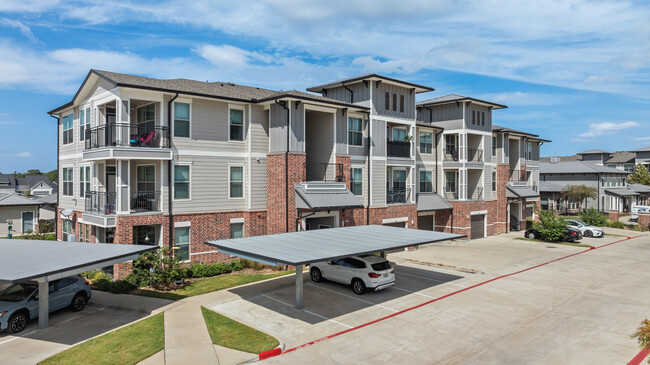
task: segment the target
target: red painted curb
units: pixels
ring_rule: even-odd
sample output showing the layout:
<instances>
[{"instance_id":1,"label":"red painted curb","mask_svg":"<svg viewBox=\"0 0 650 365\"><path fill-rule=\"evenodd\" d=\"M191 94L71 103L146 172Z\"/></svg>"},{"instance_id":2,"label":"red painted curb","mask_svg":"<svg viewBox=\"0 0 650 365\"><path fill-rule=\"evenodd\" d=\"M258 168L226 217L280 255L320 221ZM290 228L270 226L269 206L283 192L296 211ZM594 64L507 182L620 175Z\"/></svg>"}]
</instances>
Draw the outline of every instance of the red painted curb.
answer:
<instances>
[{"instance_id":1,"label":"red painted curb","mask_svg":"<svg viewBox=\"0 0 650 365\"><path fill-rule=\"evenodd\" d=\"M640 365L649 354L650 356L650 348L644 348L631 360L626 364L629 365Z\"/></svg>"},{"instance_id":2,"label":"red painted curb","mask_svg":"<svg viewBox=\"0 0 650 365\"><path fill-rule=\"evenodd\" d=\"M259 353L259 360L264 360L271 357L276 356L281 354L282 352L280 348L275 348L275 349Z\"/></svg>"},{"instance_id":3,"label":"red painted curb","mask_svg":"<svg viewBox=\"0 0 650 365\"><path fill-rule=\"evenodd\" d=\"M640 234L639 236L629 237L603 245L595 247L593 246L585 250L565 256L540 264L505 275L499 276L456 291L437 298L389 315L361 325L321 338L287 350L283 352L279 351L272 355L264 358L264 359L292 352L318 343L356 330L388 319L441 300L466 291L473 289L498 280L523 273L543 266L569 258L578 255L597 249L605 247L634 238L642 237ZM260 353L260 360L262 360ZM630 364L633 365L639 365L637 364Z\"/></svg>"}]
</instances>

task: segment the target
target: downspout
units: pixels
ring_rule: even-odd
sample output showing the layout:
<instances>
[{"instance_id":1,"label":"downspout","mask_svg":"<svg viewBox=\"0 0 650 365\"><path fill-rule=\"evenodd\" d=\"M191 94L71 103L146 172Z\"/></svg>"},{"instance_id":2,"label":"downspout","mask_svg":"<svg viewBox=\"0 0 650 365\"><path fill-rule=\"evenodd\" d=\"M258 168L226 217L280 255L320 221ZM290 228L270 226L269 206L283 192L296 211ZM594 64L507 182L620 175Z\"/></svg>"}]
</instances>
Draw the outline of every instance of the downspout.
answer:
<instances>
[{"instance_id":1,"label":"downspout","mask_svg":"<svg viewBox=\"0 0 650 365\"><path fill-rule=\"evenodd\" d=\"M59 128L58 126L60 119L57 115L56 117L50 113L48 113L49 116L57 120L57 202L55 212L56 210L55 225L55 230L57 237L58 235L58 215L60 214L58 210L59 206L59 197L60 195L58 189L59 184L61 180L59 176L60 158L60 149L59 145L60 143Z\"/></svg>"},{"instance_id":2,"label":"downspout","mask_svg":"<svg viewBox=\"0 0 650 365\"><path fill-rule=\"evenodd\" d=\"M168 231L168 244L170 248L174 246L173 241L173 211L172 178L172 161L168 160L168 198L168 208L169 212ZM168 102L168 135L167 139L168 145L171 150L172 147L171 143L172 129L172 125L171 106L174 101L178 98L179 94L177 92L174 97Z\"/></svg>"},{"instance_id":3,"label":"downspout","mask_svg":"<svg viewBox=\"0 0 650 365\"><path fill-rule=\"evenodd\" d=\"M290 111L285 102L284 103L280 102L277 99L273 101L278 105L282 107L286 111L287 133L287 137L285 157L285 180L286 184L285 195L285 204L286 220L286 224L285 231L289 233L289 206L288 199L289 195L288 166L289 142L290 140L289 115Z\"/></svg>"},{"instance_id":4,"label":"downspout","mask_svg":"<svg viewBox=\"0 0 650 365\"><path fill-rule=\"evenodd\" d=\"M344 84L342 84L342 87L349 91L351 95L351 101L349 102L354 103L354 92Z\"/></svg>"},{"instance_id":5,"label":"downspout","mask_svg":"<svg viewBox=\"0 0 650 365\"><path fill-rule=\"evenodd\" d=\"M370 184L371 178L371 173L370 169L371 161L370 157L371 147L371 136L370 132L371 120L369 115L368 124L368 134L367 143L368 147L367 151L368 165L367 173L368 177L368 192L367 201L368 201L366 209L367 210L366 215L367 220L366 225L370 224L369 216L370 212L371 196Z\"/></svg>"}]
</instances>

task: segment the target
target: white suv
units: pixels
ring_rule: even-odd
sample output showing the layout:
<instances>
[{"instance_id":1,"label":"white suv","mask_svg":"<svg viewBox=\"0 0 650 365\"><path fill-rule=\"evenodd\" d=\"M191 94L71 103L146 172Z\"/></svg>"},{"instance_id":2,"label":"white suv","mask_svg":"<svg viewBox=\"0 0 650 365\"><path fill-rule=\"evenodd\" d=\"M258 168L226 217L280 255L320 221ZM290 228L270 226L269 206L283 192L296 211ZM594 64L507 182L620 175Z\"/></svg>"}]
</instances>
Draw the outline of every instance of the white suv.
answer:
<instances>
[{"instance_id":1,"label":"white suv","mask_svg":"<svg viewBox=\"0 0 650 365\"><path fill-rule=\"evenodd\" d=\"M567 226L575 228L579 230L584 237L600 237L604 236L604 230L600 227L588 225L588 224L582 221L569 219L565 222L567 222Z\"/></svg>"},{"instance_id":2,"label":"white suv","mask_svg":"<svg viewBox=\"0 0 650 365\"><path fill-rule=\"evenodd\" d=\"M311 277L314 282L319 282L326 279L352 286L353 291L357 294L362 295L367 289L378 291L394 285L395 283L395 272L388 261L384 258L374 255L368 255L364 256L356 256L324 262L311 263L310 268L310 273Z\"/></svg>"}]
</instances>

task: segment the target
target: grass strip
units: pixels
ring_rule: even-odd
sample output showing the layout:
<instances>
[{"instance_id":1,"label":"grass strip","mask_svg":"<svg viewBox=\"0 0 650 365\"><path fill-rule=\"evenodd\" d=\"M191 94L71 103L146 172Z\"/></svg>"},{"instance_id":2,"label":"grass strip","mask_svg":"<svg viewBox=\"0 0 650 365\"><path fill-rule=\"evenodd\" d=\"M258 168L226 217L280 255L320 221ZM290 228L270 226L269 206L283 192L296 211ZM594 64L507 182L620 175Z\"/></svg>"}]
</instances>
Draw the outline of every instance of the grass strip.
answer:
<instances>
[{"instance_id":1,"label":"grass strip","mask_svg":"<svg viewBox=\"0 0 650 365\"><path fill-rule=\"evenodd\" d=\"M201 307L202 312L211 338L213 343L217 345L241 351L256 354L276 348L279 344L278 340L274 337L238 322L208 309Z\"/></svg>"},{"instance_id":2,"label":"grass strip","mask_svg":"<svg viewBox=\"0 0 650 365\"><path fill-rule=\"evenodd\" d=\"M164 349L164 325L163 312L148 318L72 347L41 362L40 365L61 365L86 364L109 365L115 364L128 365L135 364L155 354Z\"/></svg>"},{"instance_id":3,"label":"grass strip","mask_svg":"<svg viewBox=\"0 0 650 365\"><path fill-rule=\"evenodd\" d=\"M536 239L532 239L521 237L517 237L516 240L528 241L535 242L550 244L563 245L579 247L584 247L589 248L587 247L592 247L591 245L585 244L566 242L549 242L541 240Z\"/></svg>"}]
</instances>

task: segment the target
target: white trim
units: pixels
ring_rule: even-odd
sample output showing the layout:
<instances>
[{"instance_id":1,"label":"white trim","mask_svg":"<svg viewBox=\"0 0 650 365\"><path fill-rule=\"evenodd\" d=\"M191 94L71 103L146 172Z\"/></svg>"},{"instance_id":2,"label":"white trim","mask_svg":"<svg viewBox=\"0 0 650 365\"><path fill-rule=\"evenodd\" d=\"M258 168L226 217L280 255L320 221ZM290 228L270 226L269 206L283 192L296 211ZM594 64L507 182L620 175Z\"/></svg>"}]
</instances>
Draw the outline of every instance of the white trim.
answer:
<instances>
[{"instance_id":1,"label":"white trim","mask_svg":"<svg viewBox=\"0 0 650 365\"><path fill-rule=\"evenodd\" d=\"M170 187L170 191L172 194L172 201L192 201L192 162L175 162L172 167L172 186ZM188 166L189 168L188 194L188 198L184 198L180 199L175 198L175 172L176 166Z\"/></svg>"},{"instance_id":2,"label":"white trim","mask_svg":"<svg viewBox=\"0 0 650 365\"><path fill-rule=\"evenodd\" d=\"M240 152L218 151L212 151L190 150L186 150L180 149L175 153L179 156L192 156L215 157L238 158L267 158L267 153L253 152L250 153L246 152Z\"/></svg>"},{"instance_id":3,"label":"white trim","mask_svg":"<svg viewBox=\"0 0 650 365\"><path fill-rule=\"evenodd\" d=\"M23 230L24 227L23 213L32 213L32 232L34 232L34 223L35 221L38 222L38 218L35 211L31 211L27 210L29 211L21 211L20 219L21 233L23 234L27 233Z\"/></svg>"},{"instance_id":4,"label":"white trim","mask_svg":"<svg viewBox=\"0 0 650 365\"><path fill-rule=\"evenodd\" d=\"M247 141L247 165L248 173L247 175L250 179L252 176L252 160L251 156L252 150L252 105L248 103L248 124L246 141ZM249 210L252 209L252 182L247 184L248 194L248 199L247 206Z\"/></svg>"},{"instance_id":5,"label":"white trim","mask_svg":"<svg viewBox=\"0 0 650 365\"><path fill-rule=\"evenodd\" d=\"M246 223L245 222L245 218L241 217L243 218L230 218L230 224Z\"/></svg>"},{"instance_id":6,"label":"white trim","mask_svg":"<svg viewBox=\"0 0 650 365\"><path fill-rule=\"evenodd\" d=\"M311 104L304 103L304 110L308 110L322 112L334 114L336 114L337 110L336 108L325 107Z\"/></svg>"},{"instance_id":7,"label":"white trim","mask_svg":"<svg viewBox=\"0 0 650 365\"><path fill-rule=\"evenodd\" d=\"M338 210L336 211L331 211L329 212L325 211L317 212L313 214L309 213L303 213L301 214L299 223L301 228L301 231L305 231L307 223L306 220L313 218L319 218L334 217L334 228L338 228L340 225L340 214ZM306 217L303 215L310 215Z\"/></svg>"},{"instance_id":8,"label":"white trim","mask_svg":"<svg viewBox=\"0 0 650 365\"><path fill-rule=\"evenodd\" d=\"M479 211L474 211L470 212L470 215L483 215L488 214L488 211L486 210L483 210Z\"/></svg>"},{"instance_id":9,"label":"white trim","mask_svg":"<svg viewBox=\"0 0 650 365\"><path fill-rule=\"evenodd\" d=\"M246 198L245 190L246 188L246 184L245 165L242 163L234 163L228 162L228 178L227 182L228 188L228 199L231 200L242 200ZM232 167L241 167L242 169L242 196L240 197L231 197L231 171Z\"/></svg>"},{"instance_id":10,"label":"white trim","mask_svg":"<svg viewBox=\"0 0 650 365\"><path fill-rule=\"evenodd\" d=\"M174 228L180 228L187 227L191 227L191 221L185 221L183 222L174 222Z\"/></svg>"},{"instance_id":11,"label":"white trim","mask_svg":"<svg viewBox=\"0 0 650 365\"><path fill-rule=\"evenodd\" d=\"M381 121L410 126L415 126L415 119L405 119L380 115L375 114L372 118Z\"/></svg>"},{"instance_id":12,"label":"white trim","mask_svg":"<svg viewBox=\"0 0 650 365\"><path fill-rule=\"evenodd\" d=\"M401 217L397 218L387 218L382 220L382 224L399 223L403 222L408 223L408 217Z\"/></svg>"},{"instance_id":13,"label":"white trim","mask_svg":"<svg viewBox=\"0 0 650 365\"><path fill-rule=\"evenodd\" d=\"M228 104L227 113L227 119L228 121L227 126L227 130L228 142L237 143L245 143L247 140L247 136L248 128L246 128L246 122L247 116L245 112L245 105L240 105ZM231 110L238 110L242 112L242 125L241 123L242 131L242 140L235 140L231 139L230 131L231 123Z\"/></svg>"},{"instance_id":14,"label":"white trim","mask_svg":"<svg viewBox=\"0 0 650 365\"><path fill-rule=\"evenodd\" d=\"M172 115L168 116L168 117L171 122L170 130L172 138L180 138L183 140L188 140L192 139L192 104L191 99L175 99L172 105L171 112ZM175 127L175 107L177 103L189 104L189 110L188 131L189 137L183 137L175 136L174 125ZM183 100L185 101L178 101Z\"/></svg>"}]
</instances>

